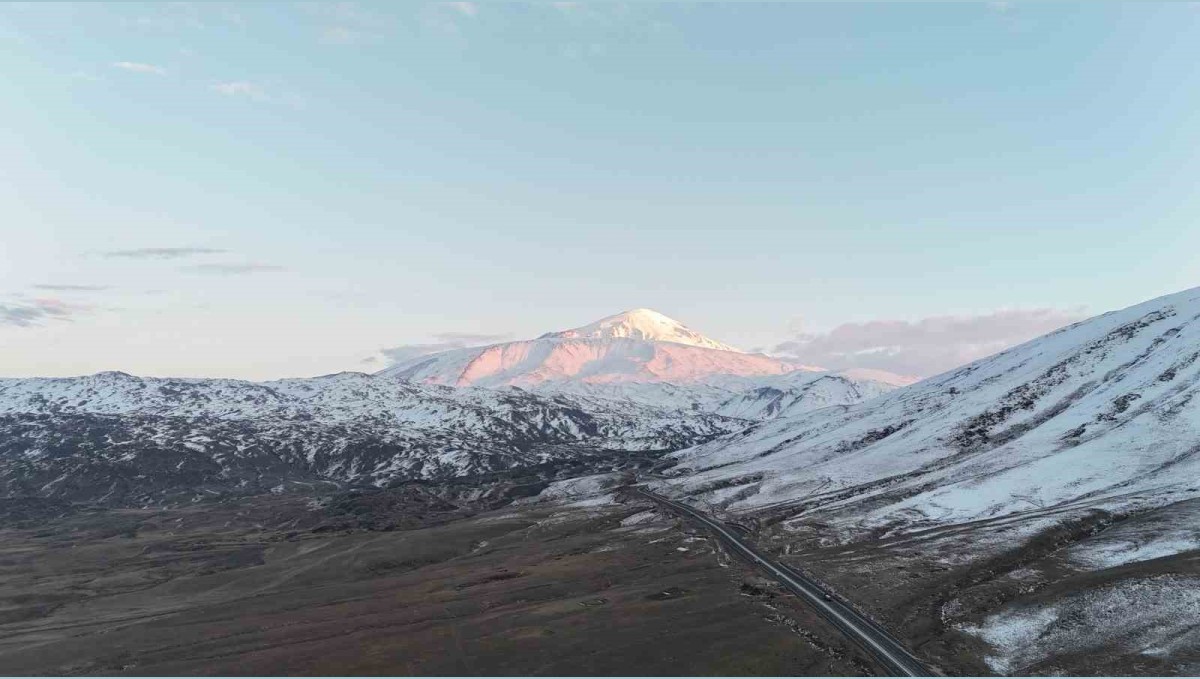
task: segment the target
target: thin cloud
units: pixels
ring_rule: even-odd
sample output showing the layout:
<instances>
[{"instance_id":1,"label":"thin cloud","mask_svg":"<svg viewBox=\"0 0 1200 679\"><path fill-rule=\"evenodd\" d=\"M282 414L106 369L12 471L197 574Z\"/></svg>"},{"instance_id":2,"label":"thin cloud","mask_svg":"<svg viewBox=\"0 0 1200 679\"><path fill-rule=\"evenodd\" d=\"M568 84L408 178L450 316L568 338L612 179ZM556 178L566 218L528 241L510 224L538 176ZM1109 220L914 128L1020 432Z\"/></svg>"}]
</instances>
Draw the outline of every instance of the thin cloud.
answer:
<instances>
[{"instance_id":1,"label":"thin cloud","mask_svg":"<svg viewBox=\"0 0 1200 679\"><path fill-rule=\"evenodd\" d=\"M881 370L905 376L924 377L941 373L1084 319L1086 315L1079 310L1034 309L1030 310L1005 310L977 316L937 316L914 321L884 320L843 324L826 333L803 333L774 347L773 353L805 364L821 366L833 370L866 369Z\"/></svg>"},{"instance_id":2,"label":"thin cloud","mask_svg":"<svg viewBox=\"0 0 1200 679\"><path fill-rule=\"evenodd\" d=\"M66 284L40 284L32 286L36 289L48 291L67 292L91 292L109 290L107 286L86 285Z\"/></svg>"},{"instance_id":3,"label":"thin cloud","mask_svg":"<svg viewBox=\"0 0 1200 679\"><path fill-rule=\"evenodd\" d=\"M366 9L358 3L350 2L337 2L335 3L308 3L301 5L304 10L317 17L322 23L319 34L320 43L333 45L355 45L382 41L388 26L392 23L390 17Z\"/></svg>"},{"instance_id":4,"label":"thin cloud","mask_svg":"<svg viewBox=\"0 0 1200 679\"><path fill-rule=\"evenodd\" d=\"M412 344L382 349L380 353L393 365L402 363L418 357L435 354L451 350L465 348L465 344L453 342L437 342L439 343Z\"/></svg>"},{"instance_id":5,"label":"thin cloud","mask_svg":"<svg viewBox=\"0 0 1200 679\"><path fill-rule=\"evenodd\" d=\"M160 66L145 63L125 61L113 62L112 67L132 72L159 75L166 75L166 69Z\"/></svg>"},{"instance_id":6,"label":"thin cloud","mask_svg":"<svg viewBox=\"0 0 1200 679\"><path fill-rule=\"evenodd\" d=\"M222 254L229 252L224 249L200 247L159 247L155 248L142 248L107 251L102 255L109 258L142 259L158 259L163 260L180 259L203 255Z\"/></svg>"},{"instance_id":7,"label":"thin cloud","mask_svg":"<svg viewBox=\"0 0 1200 679\"><path fill-rule=\"evenodd\" d=\"M70 77L74 80L94 83L103 81L103 78L91 73L80 70L72 72Z\"/></svg>"},{"instance_id":8,"label":"thin cloud","mask_svg":"<svg viewBox=\"0 0 1200 679\"><path fill-rule=\"evenodd\" d=\"M340 45L353 45L362 42L370 36L367 33L344 26L332 26L324 28L321 32L321 42L329 44Z\"/></svg>"},{"instance_id":9,"label":"thin cloud","mask_svg":"<svg viewBox=\"0 0 1200 679\"><path fill-rule=\"evenodd\" d=\"M379 353L393 365L399 364L419 357L457 349L492 344L508 339L512 335L504 334L486 334L447 332L433 335L438 342L411 344L382 349Z\"/></svg>"},{"instance_id":10,"label":"thin cloud","mask_svg":"<svg viewBox=\"0 0 1200 679\"><path fill-rule=\"evenodd\" d=\"M449 36L461 36L460 23L472 21L477 18L479 11L479 4L472 2L434 2L424 6L420 14L420 19L423 25L427 30Z\"/></svg>"},{"instance_id":11,"label":"thin cloud","mask_svg":"<svg viewBox=\"0 0 1200 679\"><path fill-rule=\"evenodd\" d=\"M210 89L225 96L234 97L240 96L259 101L264 101L269 98L263 89L254 83L243 81L233 81L231 82L222 82L213 84Z\"/></svg>"},{"instance_id":12,"label":"thin cloud","mask_svg":"<svg viewBox=\"0 0 1200 679\"><path fill-rule=\"evenodd\" d=\"M439 3L445 6L463 16L470 17L474 17L478 14L479 8L478 3L472 2L456 1L458 2L449 2Z\"/></svg>"},{"instance_id":13,"label":"thin cloud","mask_svg":"<svg viewBox=\"0 0 1200 679\"><path fill-rule=\"evenodd\" d=\"M224 7L221 11L221 18L230 24L242 29L247 28L247 22L244 16L240 13Z\"/></svg>"},{"instance_id":14,"label":"thin cloud","mask_svg":"<svg viewBox=\"0 0 1200 679\"><path fill-rule=\"evenodd\" d=\"M258 263L211 263L193 265L182 267L182 270L199 273L218 275L242 275L266 272L277 272L284 271L285 267Z\"/></svg>"},{"instance_id":15,"label":"thin cloud","mask_svg":"<svg viewBox=\"0 0 1200 679\"><path fill-rule=\"evenodd\" d=\"M6 325L20 327L28 327L42 324L47 321L70 321L75 314L88 310L86 306L68 304L60 300L51 298L46 298L11 304L0 304L0 325Z\"/></svg>"},{"instance_id":16,"label":"thin cloud","mask_svg":"<svg viewBox=\"0 0 1200 679\"><path fill-rule=\"evenodd\" d=\"M206 28L207 24L204 20L202 3L184 2L170 2L145 5L134 5L144 13L134 16L124 16L119 20L126 26L140 30L148 31L173 33L185 30Z\"/></svg>"}]
</instances>

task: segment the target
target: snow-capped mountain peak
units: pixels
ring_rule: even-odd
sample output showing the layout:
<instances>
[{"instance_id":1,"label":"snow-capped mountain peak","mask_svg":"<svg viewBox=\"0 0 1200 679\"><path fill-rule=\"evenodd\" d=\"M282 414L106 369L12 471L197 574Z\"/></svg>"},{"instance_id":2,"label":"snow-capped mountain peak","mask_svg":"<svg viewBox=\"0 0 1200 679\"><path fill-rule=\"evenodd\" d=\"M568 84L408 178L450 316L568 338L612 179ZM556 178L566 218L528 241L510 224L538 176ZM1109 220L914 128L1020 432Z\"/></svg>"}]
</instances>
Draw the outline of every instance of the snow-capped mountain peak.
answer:
<instances>
[{"instance_id":1,"label":"snow-capped mountain peak","mask_svg":"<svg viewBox=\"0 0 1200 679\"><path fill-rule=\"evenodd\" d=\"M718 350L742 353L739 349L712 339L659 312L646 308L638 308L604 318L593 323L572 329L544 334L540 339L631 339L667 342Z\"/></svg>"},{"instance_id":2,"label":"snow-capped mountain peak","mask_svg":"<svg viewBox=\"0 0 1200 679\"><path fill-rule=\"evenodd\" d=\"M818 379L831 373L762 354L748 353L709 338L654 310L639 307L577 328L545 334L536 339L460 349L408 359L382 371L379 375L417 383L495 388L517 387L544 394L569 394L575 397L595 397L671 409L725 414L742 419L764 419L830 405L843 405L870 398L896 385L842 374L838 379Z\"/></svg>"}]
</instances>

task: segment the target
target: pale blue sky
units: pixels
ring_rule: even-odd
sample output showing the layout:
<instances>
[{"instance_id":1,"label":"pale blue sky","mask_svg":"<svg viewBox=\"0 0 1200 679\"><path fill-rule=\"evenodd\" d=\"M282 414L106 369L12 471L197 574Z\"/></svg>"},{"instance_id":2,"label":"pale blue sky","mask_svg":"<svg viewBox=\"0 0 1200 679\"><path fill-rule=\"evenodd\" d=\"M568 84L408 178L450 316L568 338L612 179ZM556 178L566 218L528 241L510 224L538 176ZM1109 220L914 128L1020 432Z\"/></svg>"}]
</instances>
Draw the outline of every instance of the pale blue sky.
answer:
<instances>
[{"instance_id":1,"label":"pale blue sky","mask_svg":"<svg viewBox=\"0 0 1200 679\"><path fill-rule=\"evenodd\" d=\"M113 369L149 374L268 377L384 367L361 361L388 346L438 342L445 333L532 336L634 307L653 307L719 339L753 349L867 320L904 321L920 334L933 316L1004 318L997 342L1043 330L1047 308L1065 320L1200 284L1200 6L1194 3L670 4L485 3L11 4L0 11L0 375L65 375ZM222 252L116 256L104 253L150 248L203 248Z\"/></svg>"}]
</instances>

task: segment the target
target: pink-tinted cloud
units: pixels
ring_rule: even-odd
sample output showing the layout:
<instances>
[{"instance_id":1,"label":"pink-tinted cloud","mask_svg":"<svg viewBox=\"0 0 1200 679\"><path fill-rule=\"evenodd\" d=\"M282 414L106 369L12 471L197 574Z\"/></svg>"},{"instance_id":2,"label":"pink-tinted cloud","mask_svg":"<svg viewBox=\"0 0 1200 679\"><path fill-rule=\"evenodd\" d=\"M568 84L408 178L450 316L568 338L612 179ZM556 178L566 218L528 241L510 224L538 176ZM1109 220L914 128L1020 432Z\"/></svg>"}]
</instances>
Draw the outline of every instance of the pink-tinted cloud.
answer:
<instances>
[{"instance_id":1,"label":"pink-tinted cloud","mask_svg":"<svg viewBox=\"0 0 1200 679\"><path fill-rule=\"evenodd\" d=\"M843 324L826 333L804 333L775 347L773 352L801 362L835 370L864 369L882 370L905 376L925 377L940 373L998 352L1085 318L1085 314L1077 310L1034 309L1030 310L1004 310L977 316L938 316L913 321L883 320Z\"/></svg>"}]
</instances>

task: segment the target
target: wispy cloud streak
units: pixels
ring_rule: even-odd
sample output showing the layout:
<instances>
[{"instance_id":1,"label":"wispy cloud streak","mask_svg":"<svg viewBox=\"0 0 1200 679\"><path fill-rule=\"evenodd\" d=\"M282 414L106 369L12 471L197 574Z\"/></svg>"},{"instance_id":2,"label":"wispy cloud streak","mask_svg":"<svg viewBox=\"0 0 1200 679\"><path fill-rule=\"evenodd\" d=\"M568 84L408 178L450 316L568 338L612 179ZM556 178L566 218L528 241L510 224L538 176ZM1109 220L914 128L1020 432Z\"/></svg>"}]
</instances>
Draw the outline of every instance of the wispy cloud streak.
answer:
<instances>
[{"instance_id":1,"label":"wispy cloud streak","mask_svg":"<svg viewBox=\"0 0 1200 679\"><path fill-rule=\"evenodd\" d=\"M286 270L285 267L259 263L212 263L192 265L181 268L185 271L216 275L242 275L266 272L278 272Z\"/></svg>"},{"instance_id":2,"label":"wispy cloud streak","mask_svg":"<svg viewBox=\"0 0 1200 679\"><path fill-rule=\"evenodd\" d=\"M143 248L116 250L104 252L103 256L111 258L140 259L179 259L202 255L223 254L229 252L224 249L201 247L152 247L150 248Z\"/></svg>"},{"instance_id":3,"label":"wispy cloud streak","mask_svg":"<svg viewBox=\"0 0 1200 679\"><path fill-rule=\"evenodd\" d=\"M109 290L107 286L69 284L41 284L33 285L34 289L49 291L66 292L91 292Z\"/></svg>"},{"instance_id":4,"label":"wispy cloud streak","mask_svg":"<svg viewBox=\"0 0 1200 679\"><path fill-rule=\"evenodd\" d=\"M86 306L68 304L60 300L48 298L10 304L0 304L0 325L27 327L39 325L47 321L57 320L68 321L79 312L87 310Z\"/></svg>"},{"instance_id":5,"label":"wispy cloud streak","mask_svg":"<svg viewBox=\"0 0 1200 679\"><path fill-rule=\"evenodd\" d=\"M157 75L165 75L167 72L165 68L156 65L145 63L125 61L113 62L112 66L115 68L132 72Z\"/></svg>"},{"instance_id":6,"label":"wispy cloud streak","mask_svg":"<svg viewBox=\"0 0 1200 679\"><path fill-rule=\"evenodd\" d=\"M222 82L213 84L210 88L214 91L225 96L234 97L244 97L258 101L265 101L269 98L265 91L259 86L253 83L244 81L233 81L231 82Z\"/></svg>"}]
</instances>

